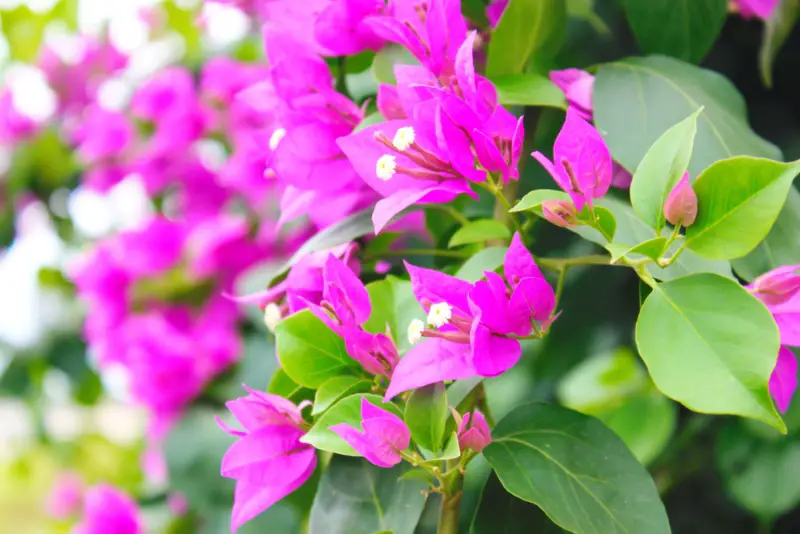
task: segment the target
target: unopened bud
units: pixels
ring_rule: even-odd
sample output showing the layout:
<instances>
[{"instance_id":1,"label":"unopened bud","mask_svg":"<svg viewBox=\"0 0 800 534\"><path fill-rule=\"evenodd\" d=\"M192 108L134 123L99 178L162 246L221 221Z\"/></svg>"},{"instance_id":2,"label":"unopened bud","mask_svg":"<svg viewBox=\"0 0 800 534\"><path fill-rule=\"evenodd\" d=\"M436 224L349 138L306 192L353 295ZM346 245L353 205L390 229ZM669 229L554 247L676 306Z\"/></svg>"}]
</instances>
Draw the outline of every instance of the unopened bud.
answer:
<instances>
[{"instance_id":1,"label":"unopened bud","mask_svg":"<svg viewBox=\"0 0 800 534\"><path fill-rule=\"evenodd\" d=\"M800 290L800 265L792 265L778 268L756 278L752 285L747 287L751 292L764 303L771 306L783 304L796 295Z\"/></svg>"},{"instance_id":2,"label":"unopened bud","mask_svg":"<svg viewBox=\"0 0 800 534\"><path fill-rule=\"evenodd\" d=\"M568 200L558 200L552 199L543 202L542 207L544 218L552 224L561 227L568 228L572 226L576 223L577 215L577 211L572 201Z\"/></svg>"},{"instance_id":3,"label":"unopened bud","mask_svg":"<svg viewBox=\"0 0 800 534\"><path fill-rule=\"evenodd\" d=\"M697 202L697 197L688 179L690 175L686 172L669 194L665 202L663 212L667 221L676 226L681 225L685 227L692 225L696 218L698 209Z\"/></svg>"},{"instance_id":4,"label":"unopened bud","mask_svg":"<svg viewBox=\"0 0 800 534\"><path fill-rule=\"evenodd\" d=\"M476 452L481 452L484 448L490 444L492 440L490 430L483 415L478 411L465 414L463 419L460 423L457 437L461 450L471 449Z\"/></svg>"}]
</instances>

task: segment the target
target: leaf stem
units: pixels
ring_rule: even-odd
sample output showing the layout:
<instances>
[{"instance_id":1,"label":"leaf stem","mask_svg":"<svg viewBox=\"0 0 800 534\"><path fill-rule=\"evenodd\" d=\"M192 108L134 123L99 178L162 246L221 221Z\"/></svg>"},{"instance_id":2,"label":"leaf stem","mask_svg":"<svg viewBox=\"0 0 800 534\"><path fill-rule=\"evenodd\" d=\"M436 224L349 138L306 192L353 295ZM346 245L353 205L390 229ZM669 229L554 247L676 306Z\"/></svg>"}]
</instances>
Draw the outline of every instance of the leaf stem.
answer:
<instances>
[{"instance_id":1,"label":"leaf stem","mask_svg":"<svg viewBox=\"0 0 800 534\"><path fill-rule=\"evenodd\" d=\"M450 469L458 466L460 460L449 460L447 464L449 476L444 481L442 489L442 501L440 510L437 534L459 534L459 520L463 481L463 476L459 469Z\"/></svg>"},{"instance_id":2,"label":"leaf stem","mask_svg":"<svg viewBox=\"0 0 800 534\"><path fill-rule=\"evenodd\" d=\"M588 256L569 258L558 258L536 257L537 264L546 268L557 271L561 271L566 267L582 265L599 265L620 266L620 264L612 264L610 256L600 255L592 255Z\"/></svg>"},{"instance_id":3,"label":"leaf stem","mask_svg":"<svg viewBox=\"0 0 800 534\"><path fill-rule=\"evenodd\" d=\"M567 272L570 266L565 264L559 272L559 277L557 283L555 295L555 301L557 306L559 302L564 289Z\"/></svg>"},{"instance_id":4,"label":"leaf stem","mask_svg":"<svg viewBox=\"0 0 800 534\"><path fill-rule=\"evenodd\" d=\"M426 204L425 208L438 210L447 214L451 216L455 220L462 226L464 226L470 223L470 220L462 214L457 210L451 206L443 204Z\"/></svg>"}]
</instances>

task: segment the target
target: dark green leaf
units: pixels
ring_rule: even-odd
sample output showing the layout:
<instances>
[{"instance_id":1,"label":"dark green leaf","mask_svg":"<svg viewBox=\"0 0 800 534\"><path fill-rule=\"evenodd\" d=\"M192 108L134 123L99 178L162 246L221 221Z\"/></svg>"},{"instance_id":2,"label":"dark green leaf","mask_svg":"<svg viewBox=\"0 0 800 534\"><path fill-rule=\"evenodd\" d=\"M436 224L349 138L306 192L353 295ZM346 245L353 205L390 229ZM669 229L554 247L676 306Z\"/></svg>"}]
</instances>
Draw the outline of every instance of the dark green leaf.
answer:
<instances>
[{"instance_id":1,"label":"dark green leaf","mask_svg":"<svg viewBox=\"0 0 800 534\"><path fill-rule=\"evenodd\" d=\"M371 404L400 416L402 415L398 408L393 404L389 403L384 404L380 396L373 394L356 393L338 401L316 420L315 424L301 440L320 450L327 451L346 456L358 456L355 450L340 437L328 428L334 425L344 423L360 430L362 421L361 410L362 399L367 399Z\"/></svg>"},{"instance_id":2,"label":"dark green leaf","mask_svg":"<svg viewBox=\"0 0 800 534\"><path fill-rule=\"evenodd\" d=\"M507 226L500 222L494 219L480 219L469 222L456 231L451 238L449 244L449 248L462 245L476 243L481 243L493 240L508 240L510 237L510 232Z\"/></svg>"},{"instance_id":3,"label":"dark green leaf","mask_svg":"<svg viewBox=\"0 0 800 534\"><path fill-rule=\"evenodd\" d=\"M566 102L563 92L552 82L547 78L541 75L533 73L495 77L491 80L497 88L499 104L510 106L543 106L566 109Z\"/></svg>"},{"instance_id":4,"label":"dark green leaf","mask_svg":"<svg viewBox=\"0 0 800 534\"><path fill-rule=\"evenodd\" d=\"M800 10L800 2L796 0L780 0L772 14L765 22L765 26L759 54L759 68L763 82L768 87L772 87L772 68L776 56L795 26Z\"/></svg>"},{"instance_id":5,"label":"dark green leaf","mask_svg":"<svg viewBox=\"0 0 800 534\"><path fill-rule=\"evenodd\" d=\"M510 0L497 26L493 31L488 54L487 75L491 78L522 73L531 55L550 57L556 53L564 40L566 29L566 6L564 0Z\"/></svg>"},{"instance_id":6,"label":"dark green leaf","mask_svg":"<svg viewBox=\"0 0 800 534\"><path fill-rule=\"evenodd\" d=\"M800 162L788 164L748 157L736 157L713 164L696 179L693 186L698 198L698 217L686 231L686 243L688 247L703 257L714 259L731 259L743 256L755 248L768 233L785 202L793 180L800 171Z\"/></svg>"},{"instance_id":7,"label":"dark green leaf","mask_svg":"<svg viewBox=\"0 0 800 534\"><path fill-rule=\"evenodd\" d=\"M303 310L281 321L276 328L276 346L283 370L295 383L313 389L317 388L330 378L344 374L358 374L360 365L348 355L345 349L344 341L308 310Z\"/></svg>"},{"instance_id":8,"label":"dark green leaf","mask_svg":"<svg viewBox=\"0 0 800 534\"><path fill-rule=\"evenodd\" d=\"M630 534L634 533L665 534L670 532L668 519L651 477L616 435L596 419L554 405L528 404L517 408L504 418L493 431L493 443L483 451L507 491L538 506L559 526L577 534Z\"/></svg>"},{"instance_id":9,"label":"dark green leaf","mask_svg":"<svg viewBox=\"0 0 800 534\"><path fill-rule=\"evenodd\" d=\"M312 415L316 416L326 411L330 406L341 398L355 393L359 393L369 391L372 382L365 378L361 378L353 376L344 375L331 378L325 381L319 388L316 393L312 411Z\"/></svg>"},{"instance_id":10,"label":"dark green leaf","mask_svg":"<svg viewBox=\"0 0 800 534\"><path fill-rule=\"evenodd\" d=\"M716 161L738 155L749 155L781 160L781 154L777 147L757 136L748 125L746 105L742 96L730 82L719 74L668 57L653 56L644 58L631 58L601 66L598 70L593 97L595 123L605 137L614 158L628 169L636 169L649 148L664 131L693 113L702 106L705 110L698 118L694 149L688 169L692 176L697 176L707 167Z\"/></svg>"},{"instance_id":11,"label":"dark green leaf","mask_svg":"<svg viewBox=\"0 0 800 534\"><path fill-rule=\"evenodd\" d=\"M736 282L713 274L696 274L661 284L655 288L643 305L636 326L637 346L655 384L661 392L691 409L703 413L731 414L758 419L785 433L785 426L775 408L768 389L768 382L778 354L779 338L775 323L766 307Z\"/></svg>"},{"instance_id":12,"label":"dark green leaf","mask_svg":"<svg viewBox=\"0 0 800 534\"><path fill-rule=\"evenodd\" d=\"M711 48L725 21L728 4L728 0L649 0L645 2L638 0L623 0L623 5L629 22L640 46L645 54L664 54L695 63L699 62Z\"/></svg>"},{"instance_id":13,"label":"dark green leaf","mask_svg":"<svg viewBox=\"0 0 800 534\"><path fill-rule=\"evenodd\" d=\"M425 320L425 314L422 308L417 302L412 292L410 283L389 275L386 279L368 284L367 288L372 305L372 312L369 319L364 325L365 330L372 333L385 333L389 330L401 355L412 347L407 335L409 325L415 319Z\"/></svg>"},{"instance_id":14,"label":"dark green leaf","mask_svg":"<svg viewBox=\"0 0 800 534\"><path fill-rule=\"evenodd\" d=\"M396 534L413 534L424 507L426 498L423 492L428 486L424 481L401 478L411 467L404 463L390 469L379 468L362 459L334 456L322 477L311 511L308 528L309 534L373 534L380 531L390 531Z\"/></svg>"},{"instance_id":15,"label":"dark green leaf","mask_svg":"<svg viewBox=\"0 0 800 534\"><path fill-rule=\"evenodd\" d=\"M448 417L448 406L445 388L443 383L437 383L413 391L406 404L404 419L411 432L412 437L417 444L435 453L442 447L446 422Z\"/></svg>"}]
</instances>

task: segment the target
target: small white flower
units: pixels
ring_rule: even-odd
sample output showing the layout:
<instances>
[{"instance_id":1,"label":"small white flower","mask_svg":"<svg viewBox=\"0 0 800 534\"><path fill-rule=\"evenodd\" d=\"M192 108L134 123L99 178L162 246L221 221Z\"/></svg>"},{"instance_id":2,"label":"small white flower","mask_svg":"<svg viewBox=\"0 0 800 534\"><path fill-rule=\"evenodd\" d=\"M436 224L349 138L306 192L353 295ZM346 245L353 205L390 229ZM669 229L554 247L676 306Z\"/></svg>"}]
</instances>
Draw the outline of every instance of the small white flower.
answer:
<instances>
[{"instance_id":1,"label":"small white flower","mask_svg":"<svg viewBox=\"0 0 800 534\"><path fill-rule=\"evenodd\" d=\"M406 150L410 146L414 143L415 139L415 132L413 127L403 127L397 130L393 140L393 146L402 152Z\"/></svg>"},{"instance_id":2,"label":"small white flower","mask_svg":"<svg viewBox=\"0 0 800 534\"><path fill-rule=\"evenodd\" d=\"M396 172L396 157L391 155L383 155L378 160L376 166L376 174L378 178L384 181L390 180Z\"/></svg>"},{"instance_id":3,"label":"small white flower","mask_svg":"<svg viewBox=\"0 0 800 534\"><path fill-rule=\"evenodd\" d=\"M265 307L264 314L264 324L266 325L270 332L274 332L277 325L282 319L282 315L280 309L278 305L274 303L270 303Z\"/></svg>"},{"instance_id":4,"label":"small white flower","mask_svg":"<svg viewBox=\"0 0 800 534\"><path fill-rule=\"evenodd\" d=\"M277 128L272 134L269 139L268 143L270 150L274 151L278 146L282 140L285 136L287 132L284 128Z\"/></svg>"},{"instance_id":5,"label":"small white flower","mask_svg":"<svg viewBox=\"0 0 800 534\"><path fill-rule=\"evenodd\" d=\"M427 318L428 323L434 327L438 328L448 323L452 316L452 306L451 306L445 302L440 302L442 303L433 304L430 308Z\"/></svg>"},{"instance_id":6,"label":"small white flower","mask_svg":"<svg viewBox=\"0 0 800 534\"><path fill-rule=\"evenodd\" d=\"M423 330L424 330L425 326L424 322L419 319L413 319L409 325L407 334L409 343L413 345L417 343L421 339Z\"/></svg>"}]
</instances>

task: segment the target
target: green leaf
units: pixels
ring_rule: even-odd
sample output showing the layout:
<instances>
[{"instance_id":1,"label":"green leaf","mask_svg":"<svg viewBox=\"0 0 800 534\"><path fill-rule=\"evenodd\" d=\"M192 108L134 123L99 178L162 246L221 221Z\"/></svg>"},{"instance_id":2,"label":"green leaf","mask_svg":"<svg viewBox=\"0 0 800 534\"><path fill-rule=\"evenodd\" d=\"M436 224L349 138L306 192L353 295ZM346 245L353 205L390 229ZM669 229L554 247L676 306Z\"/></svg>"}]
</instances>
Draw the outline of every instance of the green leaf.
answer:
<instances>
[{"instance_id":1,"label":"green leaf","mask_svg":"<svg viewBox=\"0 0 800 534\"><path fill-rule=\"evenodd\" d=\"M800 263L800 242L797 238L800 233L800 194L795 188L791 188L786 202L767 236L754 250L744 257L734 260L733 265L738 275L749 282L753 281L756 277L780 266Z\"/></svg>"},{"instance_id":2,"label":"green leaf","mask_svg":"<svg viewBox=\"0 0 800 534\"><path fill-rule=\"evenodd\" d=\"M775 439L761 437L749 431L742 421L731 421L718 435L716 452L717 466L727 490L738 503L758 517L767 518L776 518L796 507L800 501L800 440L797 436Z\"/></svg>"},{"instance_id":3,"label":"green leaf","mask_svg":"<svg viewBox=\"0 0 800 534\"><path fill-rule=\"evenodd\" d=\"M448 460L458 458L461 454L460 446L459 446L457 433L455 431L447 441L445 446L441 454L438 458L440 460Z\"/></svg>"},{"instance_id":4,"label":"green leaf","mask_svg":"<svg viewBox=\"0 0 800 534\"><path fill-rule=\"evenodd\" d=\"M462 227L454 233L450 240L448 247L451 248L462 245L476 243L480 243L492 240L507 240L511 237L510 232L506 225L494 219L479 219L470 222Z\"/></svg>"},{"instance_id":5,"label":"green leaf","mask_svg":"<svg viewBox=\"0 0 800 534\"><path fill-rule=\"evenodd\" d=\"M403 416L394 404L388 403L384 404L380 395L357 393L339 400L317 419L315 423L305 436L301 437L302 442L309 444L320 450L327 451L346 456L360 456L353 448L340 437L328 428L334 425L345 423L358 429L362 428L361 404L363 397L372 404L380 408L391 412L399 416Z\"/></svg>"},{"instance_id":6,"label":"green leaf","mask_svg":"<svg viewBox=\"0 0 800 534\"><path fill-rule=\"evenodd\" d=\"M564 0L510 0L497 26L492 33L489 49L486 74L491 78L522 73L531 55L551 57L558 51L564 39L566 31L566 6Z\"/></svg>"},{"instance_id":7,"label":"green leaf","mask_svg":"<svg viewBox=\"0 0 800 534\"><path fill-rule=\"evenodd\" d=\"M615 234L617 225L615 216L611 211L604 207L600 206L595 206L594 210L595 218L592 218L587 210L582 211L579 217L587 221L588 224L593 228L599 231L608 242L612 242Z\"/></svg>"},{"instance_id":8,"label":"green leaf","mask_svg":"<svg viewBox=\"0 0 800 534\"><path fill-rule=\"evenodd\" d=\"M285 398L292 400L304 391L309 391L296 383L281 369L277 369L273 375L268 385L267 390L268 393L279 395Z\"/></svg>"},{"instance_id":9,"label":"green leaf","mask_svg":"<svg viewBox=\"0 0 800 534\"><path fill-rule=\"evenodd\" d=\"M461 0L461 11L464 16L480 27L488 26L488 20L486 16L486 6L482 0Z\"/></svg>"},{"instance_id":10,"label":"green leaf","mask_svg":"<svg viewBox=\"0 0 800 534\"><path fill-rule=\"evenodd\" d=\"M364 129L370 126L381 123L385 121L384 117L378 112L375 112L368 115L357 125L353 131L355 133Z\"/></svg>"},{"instance_id":11,"label":"green leaf","mask_svg":"<svg viewBox=\"0 0 800 534\"><path fill-rule=\"evenodd\" d=\"M610 245L614 245L614 243L609 244L608 248L612 255L612 263L623 257L629 257L637 254L645 256L655 261L659 259L664 250L667 241L666 237L661 236L650 239L639 244L633 247L629 247L626 245L615 251L611 250Z\"/></svg>"},{"instance_id":12,"label":"green leaf","mask_svg":"<svg viewBox=\"0 0 800 534\"><path fill-rule=\"evenodd\" d=\"M703 413L730 414L757 419L785 432L785 426L775 408L768 389L768 381L777 358L779 339L777 327L767 308L736 282L713 274L696 274L658 285L649 296L642 307L636 326L637 346L655 384L661 392L692 410Z\"/></svg>"},{"instance_id":13,"label":"green leaf","mask_svg":"<svg viewBox=\"0 0 800 534\"><path fill-rule=\"evenodd\" d=\"M507 491L538 506L557 524L566 530L580 534L620 534L631 533L668 534L670 530L667 516L650 475L614 433L597 420L559 406L535 403L518 407L502 419L492 433L494 442L483 451Z\"/></svg>"},{"instance_id":14,"label":"green leaf","mask_svg":"<svg viewBox=\"0 0 800 534\"><path fill-rule=\"evenodd\" d=\"M308 527L308 534L372 534L382 531L390 531L396 534L413 534L424 508L426 497L423 491L429 487L426 482L402 477L411 467L404 462L391 469L379 468L362 459L346 458L335 456L324 473L311 509Z\"/></svg>"},{"instance_id":15,"label":"green leaf","mask_svg":"<svg viewBox=\"0 0 800 534\"><path fill-rule=\"evenodd\" d=\"M598 70L594 87L594 119L597 127L604 134L614 159L628 169L635 169L651 146L662 133L703 106L704 112L698 117L694 148L688 170L692 176L697 176L707 167L716 161L738 155L750 155L779 160L781 156L779 149L755 134L748 124L745 100L732 84L719 74L668 57L653 56L642 58L631 58L603 65Z\"/></svg>"},{"instance_id":16,"label":"green leaf","mask_svg":"<svg viewBox=\"0 0 800 534\"><path fill-rule=\"evenodd\" d=\"M611 31L603 20L595 11L595 0L567 0L567 10L569 16L583 20L590 24L596 32L602 35L609 35Z\"/></svg>"},{"instance_id":17,"label":"green leaf","mask_svg":"<svg viewBox=\"0 0 800 534\"><path fill-rule=\"evenodd\" d=\"M507 247L489 247L482 250L471 257L460 267L454 276L473 283L483 278L485 271L493 271L502 265L507 251Z\"/></svg>"},{"instance_id":18,"label":"green leaf","mask_svg":"<svg viewBox=\"0 0 800 534\"><path fill-rule=\"evenodd\" d=\"M702 108L698 108L693 114L665 131L647 152L633 175L630 191L632 205L637 214L650 226L658 232L665 226L664 205L667 197L686 171L690 160L697 126L696 119Z\"/></svg>"},{"instance_id":19,"label":"green leaf","mask_svg":"<svg viewBox=\"0 0 800 534\"><path fill-rule=\"evenodd\" d=\"M363 325L365 330L371 333L386 333L388 328L394 338L398 351L402 354L409 350L412 345L408 340L407 334L410 323L415 319L425 320L425 314L422 308L417 302L413 294L410 282L401 280L393 276L388 276L386 279L368 284L367 289L372 305L372 312L368 321Z\"/></svg>"},{"instance_id":20,"label":"green leaf","mask_svg":"<svg viewBox=\"0 0 800 534\"><path fill-rule=\"evenodd\" d=\"M593 413L597 417L619 436L642 464L646 465L652 461L664 450L675 430L677 419L677 405L656 391L632 396L623 400L621 404Z\"/></svg>"},{"instance_id":21,"label":"green leaf","mask_svg":"<svg viewBox=\"0 0 800 534\"><path fill-rule=\"evenodd\" d=\"M394 72L395 66L399 64L414 65L419 65L418 61L409 51L406 47L391 43L381 48L375 55L372 67L373 74L378 82L393 85L397 84Z\"/></svg>"},{"instance_id":22,"label":"green leaf","mask_svg":"<svg viewBox=\"0 0 800 534\"><path fill-rule=\"evenodd\" d=\"M755 248L768 233L785 202L793 180L800 171L800 162L787 164L744 156L716 162L698 177L693 186L698 198L698 215L693 225L686 229L686 245L701 256L713 259L730 259L743 256Z\"/></svg>"},{"instance_id":23,"label":"green leaf","mask_svg":"<svg viewBox=\"0 0 800 534\"><path fill-rule=\"evenodd\" d=\"M281 321L275 331L277 352L281 362L283 371L297 384L314 389L319 387L330 378L348 373L356 374L360 368L359 364L348 355L345 349L344 341L308 310L303 310Z\"/></svg>"},{"instance_id":24,"label":"green leaf","mask_svg":"<svg viewBox=\"0 0 800 534\"><path fill-rule=\"evenodd\" d=\"M566 102L563 92L552 82L544 76L534 73L510 75L496 77L491 80L497 89L499 103L506 106L539 106L552 107L560 109L566 109Z\"/></svg>"},{"instance_id":25,"label":"green leaf","mask_svg":"<svg viewBox=\"0 0 800 534\"><path fill-rule=\"evenodd\" d=\"M694 63L699 62L711 48L723 26L727 14L728 0L649 0L645 2L638 0L623 0L622 4L637 41L645 54L664 54Z\"/></svg>"},{"instance_id":26,"label":"green leaf","mask_svg":"<svg viewBox=\"0 0 800 534\"><path fill-rule=\"evenodd\" d=\"M415 480L424 482L430 486L435 486L436 478L428 471L424 469L420 468L411 468L398 478L400 480Z\"/></svg>"},{"instance_id":27,"label":"green leaf","mask_svg":"<svg viewBox=\"0 0 800 534\"><path fill-rule=\"evenodd\" d=\"M764 21L765 26L759 53L759 68L762 80L767 87L772 87L772 69L775 58L792 31L800 14L800 2L796 0L781 0L770 17Z\"/></svg>"},{"instance_id":28,"label":"green leaf","mask_svg":"<svg viewBox=\"0 0 800 534\"><path fill-rule=\"evenodd\" d=\"M411 432L411 436L417 444L435 453L439 450L442 445L448 413L448 407L445 387L443 383L436 383L413 391L407 402L404 417L405 422Z\"/></svg>"},{"instance_id":29,"label":"green leaf","mask_svg":"<svg viewBox=\"0 0 800 534\"><path fill-rule=\"evenodd\" d=\"M541 205L547 200L570 200L569 195L563 191L544 189L539 189L528 193L509 211L513 213L525 211L533 211L541 215Z\"/></svg>"},{"instance_id":30,"label":"green leaf","mask_svg":"<svg viewBox=\"0 0 800 534\"><path fill-rule=\"evenodd\" d=\"M345 397L354 393L359 393L369 391L372 382L365 378L361 378L353 376L344 375L331 378L324 382L319 388L316 393L312 411L312 415L316 416L324 412L333 404L341 398Z\"/></svg>"}]
</instances>

